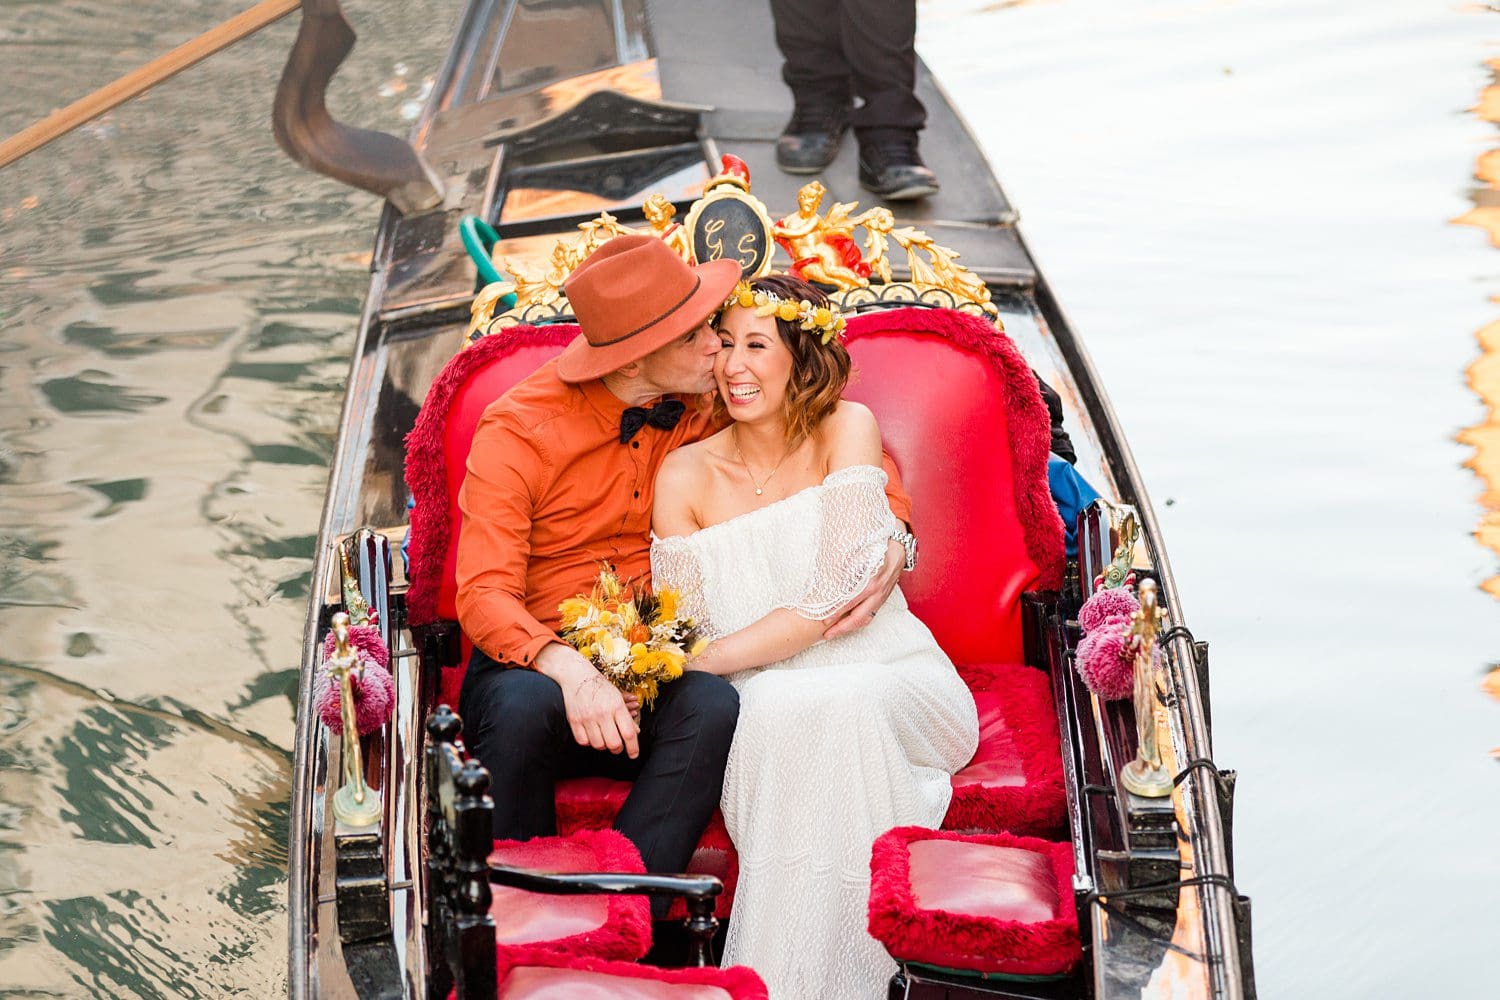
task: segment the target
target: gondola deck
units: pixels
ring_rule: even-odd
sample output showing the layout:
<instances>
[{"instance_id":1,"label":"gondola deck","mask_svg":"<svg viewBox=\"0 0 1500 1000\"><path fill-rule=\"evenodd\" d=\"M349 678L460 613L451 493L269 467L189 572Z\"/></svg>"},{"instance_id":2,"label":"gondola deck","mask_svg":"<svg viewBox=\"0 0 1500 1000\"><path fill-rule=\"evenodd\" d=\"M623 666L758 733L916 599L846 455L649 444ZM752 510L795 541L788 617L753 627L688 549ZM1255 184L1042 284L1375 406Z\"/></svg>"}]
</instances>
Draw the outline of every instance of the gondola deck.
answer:
<instances>
[{"instance_id":1,"label":"gondola deck","mask_svg":"<svg viewBox=\"0 0 1500 1000\"><path fill-rule=\"evenodd\" d=\"M510 184L522 162L505 140L564 111L592 91L614 89L641 99L702 107L702 179L716 168L719 153L733 153L749 163L755 195L775 211L790 209L805 178L784 176L773 164L774 141L790 110L765 0L472 0L461 17L452 49L414 132L414 145L441 176L446 198L441 209L404 218L388 205L380 222L322 524L314 579L325 583L310 605L299 705L309 706L317 643L339 598L335 544L365 524L399 538L407 521L404 440L433 381L463 341L475 275L459 236L458 221L467 214L497 221L496 191ZM1156 884L1202 875L1204 883L1158 891L1155 910L1104 900L1087 907L1087 966L1063 983L968 984L996 995L1134 997L1146 986L1187 996L1253 996L1233 894L1218 772L1188 763L1209 759L1206 678L1189 635L1173 641L1175 702L1166 736L1174 771L1184 770L1174 812L1127 799L1122 806L1097 803L1135 739L1120 715L1092 703L1065 659L1052 664L1057 697L1065 709L1064 766L1069 781L1080 875L1089 885L1102 864L1125 884L1139 884L1153 848L1172 868L1156 867ZM419 791L426 704L417 649L393 660L400 700L386 739L367 754L381 781L386 810L379 841L350 839L335 851L335 824L327 800L337 782L338 756L309 710L299 714L293 800L290 905L290 978L292 996L426 996ZM930 115L922 150L944 184L939 196L891 207L900 222L925 229L988 282L1008 333L1035 369L1060 392L1082 470L1103 494L1139 510L1145 526L1141 556L1160 582L1175 624L1180 606L1150 505L1098 380L1016 229L1016 216L971 134L924 65L917 90ZM853 142L821 177L830 200L876 204L859 186ZM916 968L906 974L911 996L944 996L951 978ZM574 196L557 231L571 231L574 216L597 215L598 196ZM383 916L390 930L355 943L354 922ZM501 250L549 248L555 236L521 236ZM1109 542L1096 536L1084 555L1097 561ZM1153 835L1177 842L1142 848Z\"/></svg>"}]
</instances>

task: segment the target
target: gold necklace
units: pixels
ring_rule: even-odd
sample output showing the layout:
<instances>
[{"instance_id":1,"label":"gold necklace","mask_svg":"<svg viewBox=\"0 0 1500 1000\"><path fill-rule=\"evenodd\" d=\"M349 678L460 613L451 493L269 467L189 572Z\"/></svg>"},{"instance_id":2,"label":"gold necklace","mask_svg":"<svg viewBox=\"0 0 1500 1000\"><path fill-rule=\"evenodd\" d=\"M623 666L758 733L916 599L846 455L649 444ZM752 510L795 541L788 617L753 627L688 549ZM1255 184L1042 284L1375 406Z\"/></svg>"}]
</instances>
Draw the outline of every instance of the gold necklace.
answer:
<instances>
[{"instance_id":1,"label":"gold necklace","mask_svg":"<svg viewBox=\"0 0 1500 1000\"><path fill-rule=\"evenodd\" d=\"M757 482L751 468L743 457L738 445L737 425L731 429L736 456L745 469L755 488L754 492L757 496L762 495L765 486L776 473L790 454L791 448L787 450L763 481Z\"/></svg>"}]
</instances>

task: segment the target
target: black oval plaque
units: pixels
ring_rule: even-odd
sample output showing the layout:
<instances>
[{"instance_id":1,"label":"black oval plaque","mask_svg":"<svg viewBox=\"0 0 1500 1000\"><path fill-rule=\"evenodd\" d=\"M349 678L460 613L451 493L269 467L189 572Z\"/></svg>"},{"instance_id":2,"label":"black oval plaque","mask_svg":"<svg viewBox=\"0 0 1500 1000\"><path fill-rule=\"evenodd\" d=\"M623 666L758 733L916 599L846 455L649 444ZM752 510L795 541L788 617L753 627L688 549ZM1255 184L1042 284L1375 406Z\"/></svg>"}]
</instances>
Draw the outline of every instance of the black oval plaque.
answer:
<instances>
[{"instance_id":1,"label":"black oval plaque","mask_svg":"<svg viewBox=\"0 0 1500 1000\"><path fill-rule=\"evenodd\" d=\"M749 277L757 274L768 260L772 250L770 228L765 219L751 204L734 197L724 197L701 203L692 224L690 235L696 259L701 263L721 259L735 259L741 266L743 276Z\"/></svg>"}]
</instances>

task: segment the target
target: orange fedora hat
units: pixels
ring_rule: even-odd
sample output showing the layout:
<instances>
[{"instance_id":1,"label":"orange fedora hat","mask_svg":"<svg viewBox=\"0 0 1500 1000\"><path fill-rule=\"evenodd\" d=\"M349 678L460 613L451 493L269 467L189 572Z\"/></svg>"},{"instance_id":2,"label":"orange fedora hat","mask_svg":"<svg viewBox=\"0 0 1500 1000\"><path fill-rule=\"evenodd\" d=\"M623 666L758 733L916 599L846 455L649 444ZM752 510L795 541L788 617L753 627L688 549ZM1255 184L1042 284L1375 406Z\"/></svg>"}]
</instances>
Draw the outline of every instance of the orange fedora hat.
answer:
<instances>
[{"instance_id":1,"label":"orange fedora hat","mask_svg":"<svg viewBox=\"0 0 1500 1000\"><path fill-rule=\"evenodd\" d=\"M619 235L603 244L568 277L563 288L582 333L560 354L557 371L563 381L573 383L595 379L637 360L687 334L722 305L742 275L739 263L733 260L716 260L694 267L683 262L662 240L650 235Z\"/></svg>"}]
</instances>

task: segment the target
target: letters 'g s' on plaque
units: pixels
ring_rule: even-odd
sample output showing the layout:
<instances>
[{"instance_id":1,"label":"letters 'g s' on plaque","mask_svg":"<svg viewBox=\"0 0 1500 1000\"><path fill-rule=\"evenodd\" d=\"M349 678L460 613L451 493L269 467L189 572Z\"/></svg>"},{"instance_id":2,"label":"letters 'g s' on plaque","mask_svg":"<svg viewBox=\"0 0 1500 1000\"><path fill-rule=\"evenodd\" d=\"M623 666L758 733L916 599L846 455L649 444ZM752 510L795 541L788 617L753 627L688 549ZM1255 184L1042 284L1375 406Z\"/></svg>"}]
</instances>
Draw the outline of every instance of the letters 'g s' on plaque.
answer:
<instances>
[{"instance_id":1,"label":"letters 'g s' on plaque","mask_svg":"<svg viewBox=\"0 0 1500 1000\"><path fill-rule=\"evenodd\" d=\"M743 278L747 280L762 276L770 270L775 245L772 238L772 221L764 204L749 193L749 172L743 161L731 155L724 155L721 173L708 182L704 196L696 202L684 222L696 259L700 263L721 259L734 259L740 264Z\"/></svg>"}]
</instances>

